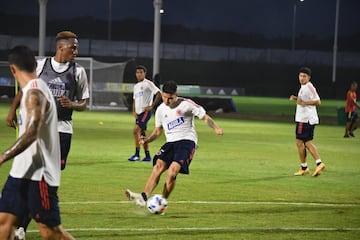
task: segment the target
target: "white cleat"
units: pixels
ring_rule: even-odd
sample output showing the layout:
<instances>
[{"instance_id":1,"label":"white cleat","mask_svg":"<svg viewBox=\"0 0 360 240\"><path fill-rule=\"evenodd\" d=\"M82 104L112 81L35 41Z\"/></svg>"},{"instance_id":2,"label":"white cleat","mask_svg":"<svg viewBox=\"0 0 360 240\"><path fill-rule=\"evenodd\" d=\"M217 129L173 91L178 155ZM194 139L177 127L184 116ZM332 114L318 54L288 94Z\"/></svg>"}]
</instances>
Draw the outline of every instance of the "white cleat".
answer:
<instances>
[{"instance_id":1,"label":"white cleat","mask_svg":"<svg viewBox=\"0 0 360 240\"><path fill-rule=\"evenodd\" d=\"M142 195L138 193L135 193L131 191L128 188L125 192L126 197L131 201L135 201L136 205L139 207L145 207L146 205L146 201L144 200Z\"/></svg>"}]
</instances>

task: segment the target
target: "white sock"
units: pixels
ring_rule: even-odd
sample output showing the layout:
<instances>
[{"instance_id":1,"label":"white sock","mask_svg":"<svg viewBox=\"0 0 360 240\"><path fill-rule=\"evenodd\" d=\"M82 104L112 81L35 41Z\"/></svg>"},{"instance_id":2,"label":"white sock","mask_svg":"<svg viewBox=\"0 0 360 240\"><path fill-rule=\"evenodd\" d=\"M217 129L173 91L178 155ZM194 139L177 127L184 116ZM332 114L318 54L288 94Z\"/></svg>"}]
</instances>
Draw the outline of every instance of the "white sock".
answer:
<instances>
[{"instance_id":1,"label":"white sock","mask_svg":"<svg viewBox=\"0 0 360 240\"><path fill-rule=\"evenodd\" d=\"M317 159L316 161L316 165L318 165L322 162L321 159Z\"/></svg>"},{"instance_id":2,"label":"white sock","mask_svg":"<svg viewBox=\"0 0 360 240\"><path fill-rule=\"evenodd\" d=\"M301 167L304 168L308 167L307 166L307 163L301 163Z\"/></svg>"}]
</instances>

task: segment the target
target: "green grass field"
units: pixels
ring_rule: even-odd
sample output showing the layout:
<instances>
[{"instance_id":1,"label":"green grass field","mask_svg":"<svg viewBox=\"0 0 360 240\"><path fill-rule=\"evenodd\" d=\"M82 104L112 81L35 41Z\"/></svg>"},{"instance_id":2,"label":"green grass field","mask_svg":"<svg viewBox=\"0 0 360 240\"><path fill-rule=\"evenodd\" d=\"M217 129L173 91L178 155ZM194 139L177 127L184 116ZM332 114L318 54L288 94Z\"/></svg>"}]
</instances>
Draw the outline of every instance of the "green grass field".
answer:
<instances>
[{"instance_id":1,"label":"green grass field","mask_svg":"<svg viewBox=\"0 0 360 240\"><path fill-rule=\"evenodd\" d=\"M139 162L128 162L127 159L134 151L132 134L133 118L129 112L93 112L74 113L74 132L72 145L67 167L62 175L62 184L59 190L60 204L63 226L78 239L246 239L358 239L360 231L360 135L353 139L343 139L344 127L321 125L316 127L314 141L327 168L321 176L314 178L310 176L296 177L292 175L300 167L294 139L294 123L281 123L219 118L215 119L225 131L225 136L218 136L203 122L197 119L196 124L199 136L199 147L190 168L191 175L179 175L175 190L169 199L168 211L164 216L152 215L145 209L138 209L134 203L127 201L123 192L127 187L134 191L142 191L145 182L151 170L151 163ZM14 130L6 127L3 120L0 126L0 150L2 151L14 141ZM0 167L0 186L6 180L11 164L10 162ZM33 221L26 236L27 240L40 239ZM151 144L151 151L153 155L163 143L164 137ZM0 103L0 121L6 117L8 105ZM154 193L161 193L164 177L163 177ZM314 161L310 156L309 165L312 173L315 167ZM149 130L153 129L153 118L149 125ZM288 103L292 112L295 105ZM273 103L273 111L279 111ZM99 120L105 124L99 125Z\"/></svg>"}]
</instances>

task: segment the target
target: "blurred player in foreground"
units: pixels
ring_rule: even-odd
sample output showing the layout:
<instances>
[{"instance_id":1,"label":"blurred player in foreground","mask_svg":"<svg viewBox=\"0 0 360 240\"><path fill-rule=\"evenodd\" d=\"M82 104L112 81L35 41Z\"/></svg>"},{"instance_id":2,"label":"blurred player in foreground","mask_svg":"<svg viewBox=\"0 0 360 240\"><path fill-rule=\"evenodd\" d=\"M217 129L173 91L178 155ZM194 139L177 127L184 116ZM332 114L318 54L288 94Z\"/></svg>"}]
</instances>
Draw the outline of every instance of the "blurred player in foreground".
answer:
<instances>
[{"instance_id":1,"label":"blurred player in foreground","mask_svg":"<svg viewBox=\"0 0 360 240\"><path fill-rule=\"evenodd\" d=\"M346 104L345 111L347 119L344 138L350 138L355 137L354 133L353 132L357 129L359 122L358 115L356 111L357 107L358 108L360 109L360 105L356 102L357 100L357 96L356 92L358 85L356 81L352 82L346 96Z\"/></svg>"},{"instance_id":2,"label":"blurred player in foreground","mask_svg":"<svg viewBox=\"0 0 360 240\"><path fill-rule=\"evenodd\" d=\"M189 166L192 160L197 144L197 136L194 119L195 116L205 121L209 127L213 128L216 134L223 135L223 131L210 116L206 114L204 108L198 105L189 99L178 97L177 90L177 84L172 81L164 82L162 96L163 103L157 109L155 115L155 128L149 137L141 139L139 143L143 144L151 142L158 138L165 131L166 142L161 148L153 160L153 169L148 179L143 192L141 194L132 192L128 189L125 192L128 199L135 201L137 205L141 207L145 206L148 198L159 182L161 175L167 170L167 176L162 193L163 197L168 198L175 186L176 178L179 173L185 174L189 174Z\"/></svg>"},{"instance_id":3,"label":"blurred player in foreground","mask_svg":"<svg viewBox=\"0 0 360 240\"><path fill-rule=\"evenodd\" d=\"M311 75L311 69L306 67L302 67L299 71L299 75L298 76L301 87L299 91L298 96L291 95L289 99L291 101L295 101L297 105L296 110L295 118L296 126L296 143L301 163L301 167L298 172L294 173L295 176L301 176L309 173L310 171L308 167L306 158L307 154L307 149L309 150L316 162L317 167L312 176L317 177L325 167L321 160L317 149L313 142L313 140L315 125L319 123L319 119L317 113L316 106L321 104L320 98L314 86L310 81Z\"/></svg>"},{"instance_id":4,"label":"blurred player in foreground","mask_svg":"<svg viewBox=\"0 0 360 240\"><path fill-rule=\"evenodd\" d=\"M76 34L69 31L61 31L56 36L56 52L54 57L48 58L44 58L37 60L36 74L46 82L52 93L57 105L58 121L57 127L60 138L61 164L61 170L65 169L70 149L73 131L72 122L72 115L73 111L82 111L86 110L87 99L89 98L89 93L87 75L84 68L73 61L78 54L79 42ZM17 124L16 111L22 96L22 91L19 91L14 100L9 111L6 121L8 126L16 128ZM23 219L20 223L19 228L16 233L17 237L21 240L31 219Z\"/></svg>"},{"instance_id":5,"label":"blurred player in foreground","mask_svg":"<svg viewBox=\"0 0 360 240\"><path fill-rule=\"evenodd\" d=\"M9 58L10 70L22 89L23 93L20 105L19 124L19 137L14 144L0 155L0 165L14 157L13 163L7 180L2 191L0 202L0 239L13 239L14 230L18 220L22 218L24 214L30 212L32 218L37 222L38 228L43 239L74 239L71 235L64 230L61 225L60 214L58 203L57 190L60 184L60 151L59 136L57 132L57 117L56 104L51 92L46 84L43 80L38 78L35 72L36 62L34 55L29 48L22 46L17 46L10 51Z\"/></svg>"}]
</instances>

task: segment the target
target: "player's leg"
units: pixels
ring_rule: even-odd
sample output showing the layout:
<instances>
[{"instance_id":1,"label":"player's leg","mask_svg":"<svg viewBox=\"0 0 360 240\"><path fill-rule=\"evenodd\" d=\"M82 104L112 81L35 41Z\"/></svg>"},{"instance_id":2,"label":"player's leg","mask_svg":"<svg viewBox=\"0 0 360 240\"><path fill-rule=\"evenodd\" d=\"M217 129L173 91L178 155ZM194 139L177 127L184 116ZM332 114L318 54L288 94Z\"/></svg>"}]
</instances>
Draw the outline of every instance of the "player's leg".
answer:
<instances>
[{"instance_id":1,"label":"player's leg","mask_svg":"<svg viewBox=\"0 0 360 240\"><path fill-rule=\"evenodd\" d=\"M170 165L168 169L168 171L165 183L163 189L163 197L168 198L175 187L177 175L180 173L185 174L189 174L189 167L195 153L195 146L196 146L195 142L188 140L183 140L173 143L174 155L173 160Z\"/></svg>"},{"instance_id":2,"label":"player's leg","mask_svg":"<svg viewBox=\"0 0 360 240\"><path fill-rule=\"evenodd\" d=\"M172 162L168 170L166 181L164 184L162 195L167 199L175 187L176 183L176 179L179 172L181 168L180 164L176 162Z\"/></svg>"},{"instance_id":3,"label":"player's leg","mask_svg":"<svg viewBox=\"0 0 360 240\"><path fill-rule=\"evenodd\" d=\"M65 231L61 225L56 226L54 227L50 227L45 224L41 223L37 223L38 227L38 228L43 239L54 239L69 240L73 240L75 239L72 235Z\"/></svg>"},{"instance_id":4,"label":"player's leg","mask_svg":"<svg viewBox=\"0 0 360 240\"><path fill-rule=\"evenodd\" d=\"M307 161L306 156L307 158L305 143L304 145L304 140L308 138L307 132L306 129L306 124L298 122L296 124L296 144L300 161L300 169L296 172L293 174L296 176L301 176L309 173L310 170L309 169L307 166Z\"/></svg>"},{"instance_id":5,"label":"player's leg","mask_svg":"<svg viewBox=\"0 0 360 240\"><path fill-rule=\"evenodd\" d=\"M26 200L27 188L28 180L24 179L14 178L9 176L4 186L0 199L0 239L14 239L13 237L16 224L18 224L18 217L22 216L27 210L25 198Z\"/></svg>"},{"instance_id":6,"label":"player's leg","mask_svg":"<svg viewBox=\"0 0 360 240\"><path fill-rule=\"evenodd\" d=\"M351 137L355 137L354 133L353 133L357 128L359 124L359 121L358 116L356 112L353 112L352 115L351 125L350 127L349 134Z\"/></svg>"},{"instance_id":7,"label":"player's leg","mask_svg":"<svg viewBox=\"0 0 360 240\"><path fill-rule=\"evenodd\" d=\"M70 151L72 136L72 134L68 133L59 132L60 143L61 159L61 170L64 170L66 166L67 160L68 155Z\"/></svg>"},{"instance_id":8,"label":"player's leg","mask_svg":"<svg viewBox=\"0 0 360 240\"><path fill-rule=\"evenodd\" d=\"M37 222L38 228L43 239L74 239L71 235L66 232L61 226L60 214L60 210L58 204L58 198L57 193L58 187L51 186L43 179L40 181L30 181L28 192L28 205L30 213L33 219Z\"/></svg>"},{"instance_id":9,"label":"player's leg","mask_svg":"<svg viewBox=\"0 0 360 240\"><path fill-rule=\"evenodd\" d=\"M0 213L0 239L14 239L14 233L16 221L17 220L15 215L7 213L1 212Z\"/></svg>"},{"instance_id":10,"label":"player's leg","mask_svg":"<svg viewBox=\"0 0 360 240\"><path fill-rule=\"evenodd\" d=\"M144 189L143 193L145 193L146 198L149 197L158 184L162 173L166 171L168 167L165 161L161 160L162 159L157 159L155 164L149 177L148 178L146 183Z\"/></svg>"},{"instance_id":11,"label":"player's leg","mask_svg":"<svg viewBox=\"0 0 360 240\"><path fill-rule=\"evenodd\" d=\"M134 143L135 147L135 154L128 158L129 161L139 161L140 159L140 144L139 142L141 134L141 129L139 125L139 119L141 119L141 115L137 115L137 116L134 127L133 128Z\"/></svg>"},{"instance_id":12,"label":"player's leg","mask_svg":"<svg viewBox=\"0 0 360 240\"><path fill-rule=\"evenodd\" d=\"M140 129L140 133L139 137L146 137L147 124L151 117L151 112L149 111L145 111L145 112L141 114L137 122ZM144 143L143 145L145 156L146 157L142 159L142 161L149 162L152 160L150 154L149 148L149 144L148 143Z\"/></svg>"}]
</instances>

